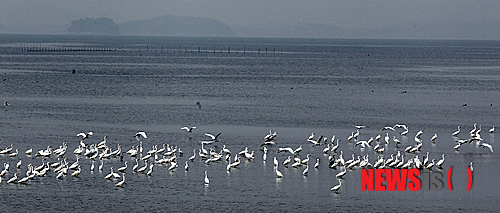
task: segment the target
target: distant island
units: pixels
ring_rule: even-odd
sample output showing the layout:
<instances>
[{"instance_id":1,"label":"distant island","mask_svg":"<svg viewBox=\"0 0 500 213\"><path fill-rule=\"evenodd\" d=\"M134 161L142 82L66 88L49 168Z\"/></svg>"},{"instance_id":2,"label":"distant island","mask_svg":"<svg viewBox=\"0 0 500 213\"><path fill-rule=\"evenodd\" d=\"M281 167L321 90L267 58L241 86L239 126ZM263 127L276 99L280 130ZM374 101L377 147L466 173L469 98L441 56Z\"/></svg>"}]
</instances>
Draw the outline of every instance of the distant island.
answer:
<instances>
[{"instance_id":1,"label":"distant island","mask_svg":"<svg viewBox=\"0 0 500 213\"><path fill-rule=\"evenodd\" d=\"M228 37L235 36L236 34L229 25L214 19L195 17L181 17L167 15L169 16L155 17L150 19L129 21L121 24L116 24L111 18L84 18L72 21L71 26L67 28L67 32L77 34L111 35L135 35L158 36L183 36L206 37Z\"/></svg>"},{"instance_id":2,"label":"distant island","mask_svg":"<svg viewBox=\"0 0 500 213\"><path fill-rule=\"evenodd\" d=\"M183 17L167 15L166 16L156 17L148 19L142 20L129 21L119 25L121 35L139 35L162 36L184 36L207 37L228 37L235 36L236 34L229 25L215 19L196 17Z\"/></svg>"},{"instance_id":3,"label":"distant island","mask_svg":"<svg viewBox=\"0 0 500 213\"><path fill-rule=\"evenodd\" d=\"M108 18L83 18L81 19L75 20L71 22L71 26L66 30L70 33L81 34L86 34L109 35L119 35L119 27L112 19Z\"/></svg>"}]
</instances>

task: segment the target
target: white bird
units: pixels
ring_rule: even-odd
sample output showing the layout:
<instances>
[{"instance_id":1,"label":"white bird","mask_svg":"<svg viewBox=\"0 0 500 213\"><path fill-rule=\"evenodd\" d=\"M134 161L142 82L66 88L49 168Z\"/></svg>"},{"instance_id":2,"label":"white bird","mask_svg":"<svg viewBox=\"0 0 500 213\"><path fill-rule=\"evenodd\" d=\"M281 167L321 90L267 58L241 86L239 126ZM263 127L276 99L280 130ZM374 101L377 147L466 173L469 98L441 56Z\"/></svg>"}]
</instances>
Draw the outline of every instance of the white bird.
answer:
<instances>
[{"instance_id":1,"label":"white bird","mask_svg":"<svg viewBox=\"0 0 500 213\"><path fill-rule=\"evenodd\" d=\"M363 125L352 125L357 129L369 128L367 126Z\"/></svg>"},{"instance_id":2,"label":"white bird","mask_svg":"<svg viewBox=\"0 0 500 213\"><path fill-rule=\"evenodd\" d=\"M9 183L15 183L13 182L17 181L18 177L16 176L20 174L19 173L15 173L14 176L15 177L13 177L6 182Z\"/></svg>"},{"instance_id":3,"label":"white bird","mask_svg":"<svg viewBox=\"0 0 500 213\"><path fill-rule=\"evenodd\" d=\"M137 172L144 172L147 168L148 167L147 164L147 160L143 161L145 162L145 165L137 170Z\"/></svg>"},{"instance_id":4,"label":"white bird","mask_svg":"<svg viewBox=\"0 0 500 213\"><path fill-rule=\"evenodd\" d=\"M307 155L306 159L302 160L301 161L302 164L307 164L308 163L310 158L310 154L307 154Z\"/></svg>"},{"instance_id":5,"label":"white bird","mask_svg":"<svg viewBox=\"0 0 500 213\"><path fill-rule=\"evenodd\" d=\"M180 128L183 129L187 131L187 132L191 132L197 127L189 127L185 126L185 127Z\"/></svg>"},{"instance_id":6,"label":"white bird","mask_svg":"<svg viewBox=\"0 0 500 213\"><path fill-rule=\"evenodd\" d=\"M193 156L192 156L187 160L193 161L195 159L196 153L196 149L194 149L193 152Z\"/></svg>"},{"instance_id":7,"label":"white bird","mask_svg":"<svg viewBox=\"0 0 500 213\"><path fill-rule=\"evenodd\" d=\"M435 159L432 159L432 162L428 164L425 168L426 169L432 169L432 168L435 164Z\"/></svg>"},{"instance_id":8,"label":"white bird","mask_svg":"<svg viewBox=\"0 0 500 213\"><path fill-rule=\"evenodd\" d=\"M351 134L347 139L347 141L351 141L354 137L354 134L356 133L352 132Z\"/></svg>"},{"instance_id":9,"label":"white bird","mask_svg":"<svg viewBox=\"0 0 500 213\"><path fill-rule=\"evenodd\" d=\"M172 161L170 166L167 170L171 171L176 168L178 167L178 165L176 161Z\"/></svg>"},{"instance_id":10,"label":"white bird","mask_svg":"<svg viewBox=\"0 0 500 213\"><path fill-rule=\"evenodd\" d=\"M208 185L210 181L209 182L208 174L207 176L208 171L205 171L205 176L204 181L206 185Z\"/></svg>"},{"instance_id":11,"label":"white bird","mask_svg":"<svg viewBox=\"0 0 500 213\"><path fill-rule=\"evenodd\" d=\"M489 133L494 133L495 129L495 127L493 125L491 129L489 129Z\"/></svg>"},{"instance_id":12,"label":"white bird","mask_svg":"<svg viewBox=\"0 0 500 213\"><path fill-rule=\"evenodd\" d=\"M406 136L409 131L408 127L407 129L406 127L405 129L402 133L401 131L401 135Z\"/></svg>"},{"instance_id":13,"label":"white bird","mask_svg":"<svg viewBox=\"0 0 500 213\"><path fill-rule=\"evenodd\" d=\"M155 164L151 163L149 169L149 171L147 173L148 176L151 176L153 171L153 167L154 165ZM171 170L170 167L169 170Z\"/></svg>"},{"instance_id":14,"label":"white bird","mask_svg":"<svg viewBox=\"0 0 500 213\"><path fill-rule=\"evenodd\" d=\"M103 160L101 160L101 163L99 167L99 171L102 171L103 167Z\"/></svg>"},{"instance_id":15,"label":"white bird","mask_svg":"<svg viewBox=\"0 0 500 213\"><path fill-rule=\"evenodd\" d=\"M16 165L19 170L22 164L22 160L19 160L17 164Z\"/></svg>"},{"instance_id":16,"label":"white bird","mask_svg":"<svg viewBox=\"0 0 500 213\"><path fill-rule=\"evenodd\" d=\"M443 154L442 157L443 158L439 160L436 164L437 167L442 168L443 163L444 163L446 154Z\"/></svg>"},{"instance_id":17,"label":"white bird","mask_svg":"<svg viewBox=\"0 0 500 213\"><path fill-rule=\"evenodd\" d=\"M19 184L27 184L25 183L29 180L29 176L27 176L19 180L18 181Z\"/></svg>"},{"instance_id":18,"label":"white bird","mask_svg":"<svg viewBox=\"0 0 500 213\"><path fill-rule=\"evenodd\" d=\"M76 162L75 162L68 168L71 170L72 170L76 169L79 165L79 159L78 156Z\"/></svg>"},{"instance_id":19,"label":"white bird","mask_svg":"<svg viewBox=\"0 0 500 213\"><path fill-rule=\"evenodd\" d=\"M389 140L390 138L388 133L386 133L386 135L384 139L387 145L388 143L389 145Z\"/></svg>"},{"instance_id":20,"label":"white bird","mask_svg":"<svg viewBox=\"0 0 500 213\"><path fill-rule=\"evenodd\" d=\"M263 161L266 161L267 159L267 149L265 146L263 149L264 154L263 152ZM230 155L230 153L227 154Z\"/></svg>"},{"instance_id":21,"label":"white bird","mask_svg":"<svg viewBox=\"0 0 500 213\"><path fill-rule=\"evenodd\" d=\"M291 161L291 156L288 156L288 158L284 160L283 165L286 165L290 163Z\"/></svg>"},{"instance_id":22,"label":"white bird","mask_svg":"<svg viewBox=\"0 0 500 213\"><path fill-rule=\"evenodd\" d=\"M430 152L426 152L426 156L425 156L422 164L425 166L428 162L429 157L428 159L429 153Z\"/></svg>"},{"instance_id":23,"label":"white bird","mask_svg":"<svg viewBox=\"0 0 500 213\"><path fill-rule=\"evenodd\" d=\"M81 172L81 165L79 165L78 168L79 169L75 171L70 175L74 177L78 177L78 176Z\"/></svg>"},{"instance_id":24,"label":"white bird","mask_svg":"<svg viewBox=\"0 0 500 213\"><path fill-rule=\"evenodd\" d=\"M417 132L416 137L415 135L416 138L421 136L423 134L423 130L419 130L421 131Z\"/></svg>"},{"instance_id":25,"label":"white bird","mask_svg":"<svg viewBox=\"0 0 500 213\"><path fill-rule=\"evenodd\" d=\"M110 173L104 177L106 178L104 179L109 179L114 176L113 173L114 175L113 168L114 167L110 167Z\"/></svg>"},{"instance_id":26,"label":"white bird","mask_svg":"<svg viewBox=\"0 0 500 213\"><path fill-rule=\"evenodd\" d=\"M123 175L123 177L122 181L119 182L114 186L118 187L122 187L125 182L125 177L126 173L121 174Z\"/></svg>"},{"instance_id":27,"label":"white bird","mask_svg":"<svg viewBox=\"0 0 500 213\"><path fill-rule=\"evenodd\" d=\"M475 122L474 127L469 133L471 136L476 132L477 128L477 124Z\"/></svg>"},{"instance_id":28,"label":"white bird","mask_svg":"<svg viewBox=\"0 0 500 213\"><path fill-rule=\"evenodd\" d=\"M395 129L394 128L390 126L385 126L387 127L384 127L380 130L382 131L386 130L390 130L395 131Z\"/></svg>"},{"instance_id":29,"label":"white bird","mask_svg":"<svg viewBox=\"0 0 500 213\"><path fill-rule=\"evenodd\" d=\"M296 149L294 151L292 154L296 154L302 151L303 150L303 146L302 145L300 146Z\"/></svg>"},{"instance_id":30,"label":"white bird","mask_svg":"<svg viewBox=\"0 0 500 213\"><path fill-rule=\"evenodd\" d=\"M303 172L303 175L307 176L309 168L308 169L308 164L307 162L306 167Z\"/></svg>"},{"instance_id":31,"label":"white bird","mask_svg":"<svg viewBox=\"0 0 500 213\"><path fill-rule=\"evenodd\" d=\"M344 170L339 172L336 176L336 178L342 179L345 174L346 174L347 171L344 166Z\"/></svg>"},{"instance_id":32,"label":"white bird","mask_svg":"<svg viewBox=\"0 0 500 213\"><path fill-rule=\"evenodd\" d=\"M279 163L278 162L277 158L275 156L273 159L274 166L277 167Z\"/></svg>"},{"instance_id":33,"label":"white bird","mask_svg":"<svg viewBox=\"0 0 500 213\"><path fill-rule=\"evenodd\" d=\"M11 163L8 162L4 163L4 169L5 171L9 171L10 165L10 164ZM43 158L42 160L42 167L43 165Z\"/></svg>"},{"instance_id":34,"label":"white bird","mask_svg":"<svg viewBox=\"0 0 500 213\"><path fill-rule=\"evenodd\" d=\"M290 152L288 153L294 154L295 152L292 148L288 147L284 148L278 148L277 153L285 151L286 152Z\"/></svg>"},{"instance_id":35,"label":"white bird","mask_svg":"<svg viewBox=\"0 0 500 213\"><path fill-rule=\"evenodd\" d=\"M330 144L325 144L328 146L324 148L322 152L325 153L327 153L330 149Z\"/></svg>"},{"instance_id":36,"label":"white bird","mask_svg":"<svg viewBox=\"0 0 500 213\"><path fill-rule=\"evenodd\" d=\"M283 176L283 175L278 169L278 167L276 167L275 170L277 177L278 178L282 178Z\"/></svg>"},{"instance_id":37,"label":"white bird","mask_svg":"<svg viewBox=\"0 0 500 213\"><path fill-rule=\"evenodd\" d=\"M331 188L331 191L335 191L333 192L338 193L339 188L340 190L341 185L341 181L339 178L339 184Z\"/></svg>"},{"instance_id":38,"label":"white bird","mask_svg":"<svg viewBox=\"0 0 500 213\"><path fill-rule=\"evenodd\" d=\"M457 136L460 132L460 127L462 126L458 126L458 130L452 133L452 136Z\"/></svg>"},{"instance_id":39,"label":"white bird","mask_svg":"<svg viewBox=\"0 0 500 213\"><path fill-rule=\"evenodd\" d=\"M393 136L393 140L395 143L397 147L399 144L401 144L400 140L397 139L396 136Z\"/></svg>"},{"instance_id":40,"label":"white bird","mask_svg":"<svg viewBox=\"0 0 500 213\"><path fill-rule=\"evenodd\" d=\"M432 140L430 141L434 143L438 136L437 132L436 134L433 135L430 140Z\"/></svg>"},{"instance_id":41,"label":"white bird","mask_svg":"<svg viewBox=\"0 0 500 213\"><path fill-rule=\"evenodd\" d=\"M87 134L82 132L82 133L77 134L77 136L82 136L83 137L82 140L86 139L90 136L93 135L93 132L88 132Z\"/></svg>"},{"instance_id":42,"label":"white bird","mask_svg":"<svg viewBox=\"0 0 500 213\"><path fill-rule=\"evenodd\" d=\"M221 133L218 133L218 134L214 136L214 135L209 133L205 133L205 135L211 138L211 141L215 141L213 142L219 141L218 138L219 137Z\"/></svg>"},{"instance_id":43,"label":"white bird","mask_svg":"<svg viewBox=\"0 0 500 213\"><path fill-rule=\"evenodd\" d=\"M332 146L331 151L332 152L336 152L337 148L338 150L339 144L340 139L337 139L336 144L337 145Z\"/></svg>"},{"instance_id":44,"label":"white bird","mask_svg":"<svg viewBox=\"0 0 500 213\"><path fill-rule=\"evenodd\" d=\"M141 132L137 132L134 136L137 140L138 141L140 141L141 136L142 137L146 139L147 137L146 133L142 131Z\"/></svg>"},{"instance_id":45,"label":"white bird","mask_svg":"<svg viewBox=\"0 0 500 213\"><path fill-rule=\"evenodd\" d=\"M396 125L392 128L399 128L408 129L408 127L406 125L402 124L394 124Z\"/></svg>"},{"instance_id":46,"label":"white bird","mask_svg":"<svg viewBox=\"0 0 500 213\"><path fill-rule=\"evenodd\" d=\"M308 140L313 140L315 133L314 132L312 133L311 134L308 138Z\"/></svg>"},{"instance_id":47,"label":"white bird","mask_svg":"<svg viewBox=\"0 0 500 213\"><path fill-rule=\"evenodd\" d=\"M484 142L480 144L479 147L488 148L489 148L491 152L493 152L493 148L492 145L491 145L487 143Z\"/></svg>"},{"instance_id":48,"label":"white bird","mask_svg":"<svg viewBox=\"0 0 500 213\"><path fill-rule=\"evenodd\" d=\"M318 158L316 158L316 162L314 166L314 168L318 169L316 168L318 168L320 163L320 159Z\"/></svg>"},{"instance_id":49,"label":"white bird","mask_svg":"<svg viewBox=\"0 0 500 213\"><path fill-rule=\"evenodd\" d=\"M471 173L473 173L473 163L471 160L470 164L469 168L470 168Z\"/></svg>"},{"instance_id":50,"label":"white bird","mask_svg":"<svg viewBox=\"0 0 500 213\"><path fill-rule=\"evenodd\" d=\"M14 153L9 154L10 157L16 157L18 155L19 149L16 149L16 152Z\"/></svg>"},{"instance_id":51,"label":"white bird","mask_svg":"<svg viewBox=\"0 0 500 213\"><path fill-rule=\"evenodd\" d=\"M33 150L31 147L30 149L29 149L24 153L27 155L31 155L31 154Z\"/></svg>"},{"instance_id":52,"label":"white bird","mask_svg":"<svg viewBox=\"0 0 500 213\"><path fill-rule=\"evenodd\" d=\"M93 159L92 162L90 169L92 173L93 172L95 167L95 162Z\"/></svg>"},{"instance_id":53,"label":"white bird","mask_svg":"<svg viewBox=\"0 0 500 213\"><path fill-rule=\"evenodd\" d=\"M123 172L127 169L128 165L127 166L128 162L129 161L125 161L124 164L124 166L117 169L119 170L116 171Z\"/></svg>"},{"instance_id":54,"label":"white bird","mask_svg":"<svg viewBox=\"0 0 500 213\"><path fill-rule=\"evenodd\" d=\"M133 167L132 170L134 171L138 168L139 164L139 159L136 159L136 163Z\"/></svg>"},{"instance_id":55,"label":"white bird","mask_svg":"<svg viewBox=\"0 0 500 213\"><path fill-rule=\"evenodd\" d=\"M186 161L185 164L185 169L187 172L189 167L188 164L189 166L188 162L190 161Z\"/></svg>"}]
</instances>

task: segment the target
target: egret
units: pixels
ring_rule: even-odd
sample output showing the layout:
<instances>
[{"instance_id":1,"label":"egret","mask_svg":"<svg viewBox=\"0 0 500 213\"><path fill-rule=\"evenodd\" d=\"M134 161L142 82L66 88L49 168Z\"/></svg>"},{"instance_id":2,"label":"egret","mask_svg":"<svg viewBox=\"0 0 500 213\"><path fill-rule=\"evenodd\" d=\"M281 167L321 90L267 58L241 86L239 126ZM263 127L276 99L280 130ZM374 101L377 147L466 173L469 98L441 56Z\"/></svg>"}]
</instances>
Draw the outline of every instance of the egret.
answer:
<instances>
[{"instance_id":1,"label":"egret","mask_svg":"<svg viewBox=\"0 0 500 213\"><path fill-rule=\"evenodd\" d=\"M333 192L338 193L339 188L340 190L341 185L341 181L339 178L339 184L331 188L331 191L335 191Z\"/></svg>"},{"instance_id":2,"label":"egret","mask_svg":"<svg viewBox=\"0 0 500 213\"><path fill-rule=\"evenodd\" d=\"M460 127L462 126L458 126L458 130L452 133L452 136L457 136L460 132Z\"/></svg>"},{"instance_id":3,"label":"egret","mask_svg":"<svg viewBox=\"0 0 500 213\"><path fill-rule=\"evenodd\" d=\"M125 182L125 177L126 173L121 174L123 175L123 177L122 181L119 182L114 186L118 187L122 187L122 186Z\"/></svg>"},{"instance_id":4,"label":"egret","mask_svg":"<svg viewBox=\"0 0 500 213\"><path fill-rule=\"evenodd\" d=\"M208 174L207 176L208 171L205 171L205 176L204 181L206 185L208 185L210 181L209 182Z\"/></svg>"}]
</instances>

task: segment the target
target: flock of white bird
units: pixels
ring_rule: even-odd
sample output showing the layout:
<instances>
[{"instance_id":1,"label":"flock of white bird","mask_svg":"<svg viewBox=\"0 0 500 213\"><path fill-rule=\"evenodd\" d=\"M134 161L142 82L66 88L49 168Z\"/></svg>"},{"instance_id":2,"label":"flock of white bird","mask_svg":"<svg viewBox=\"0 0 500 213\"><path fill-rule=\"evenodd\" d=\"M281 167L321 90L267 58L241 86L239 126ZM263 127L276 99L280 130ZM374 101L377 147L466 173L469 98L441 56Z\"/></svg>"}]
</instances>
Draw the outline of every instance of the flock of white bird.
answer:
<instances>
[{"instance_id":1,"label":"flock of white bird","mask_svg":"<svg viewBox=\"0 0 500 213\"><path fill-rule=\"evenodd\" d=\"M347 138L347 142L343 142L334 135L329 139L323 135L316 137L316 132L304 139L304 144L296 148L278 146L273 157L274 171L277 178L285 178L280 169L280 164L284 167L298 169L305 166L301 173L307 177L309 170L309 161L314 162L313 169L319 169L320 158L311 160L311 152L301 156L304 146L323 146L322 151L328 159L328 167L339 171L335 176L340 183L332 187L331 191L337 193L341 189L342 181L348 170L368 168L378 168L407 169L411 168L424 169L442 168L446 154L441 154L439 159L431 159L428 152L423 153L421 150L426 141L422 140L423 130L418 131L414 137L415 145L400 148L401 142L396 135L407 138L409 130L406 125L398 124L381 128L381 133L366 140L360 140L360 131L367 126L353 126L357 129ZM109 168L110 173L103 177L108 180L121 178L115 187L124 187L126 172L152 174L154 165L168 165L167 170L172 171L176 170L183 154L180 147L167 145L155 145L148 151L144 150L142 140L147 138L146 132L139 132L134 135L138 142L137 146L132 146L129 150L123 151L120 143L115 150L107 145L107 135L101 142L93 144L86 144L87 139L92 136L92 132L76 134L81 137L77 148L72 151L76 158L76 162L68 162L68 143L64 142L59 148L55 149L49 146L45 149L35 152L29 148L24 154L29 157L36 158L41 158L41 164L36 166L32 164L25 165L26 171L24 177L19 174L24 164L17 148L14 152L13 144L4 149L0 149L0 155L7 156L12 159L19 159L16 164L16 171L6 182L10 184L27 184L31 179L47 177L48 172L53 172L56 178L61 180L69 174L74 178L78 178L82 170L81 159L91 161L90 171L98 170L104 171L104 159L115 158L123 159L123 155L129 155L129 159L135 159L135 165L130 168L126 160L121 167L114 165ZM200 142L200 147L193 150L193 155L185 160L184 169L189 171L189 164L197 158L207 164L214 162L227 162L226 171L230 172L232 168L238 167L243 158L251 161L255 161L255 152L246 147L242 150L233 154L224 144L220 150L205 147L217 142L221 143L220 137L221 133L214 134L204 133L209 138ZM467 139L459 139L461 128L451 134L456 144L454 148L457 152L464 143L476 143L478 147L488 148L492 153L494 148L480 137L481 127L474 123L474 127L469 133ZM263 137L262 150L262 160L267 161L270 148L277 145L276 140L277 132L270 130L268 134ZM338 147L353 146L367 152L361 156L351 155L351 158L344 158L344 151ZM0 184L11 169L10 162L4 162L4 169L0 173ZM184 127L180 128L190 134L197 127ZM434 134L427 142L431 144L436 142L438 135ZM276 156L284 154L289 156L281 163ZM205 171L204 184L210 184L207 170ZM378 158L370 163L370 151ZM494 133L494 126L489 131L490 135ZM396 150L396 153L386 153L390 150ZM51 156L56 156L57 160L53 162ZM383 158L389 154L391 158ZM423 154L422 159L418 154ZM472 172L472 165L471 161L470 166Z\"/></svg>"}]
</instances>

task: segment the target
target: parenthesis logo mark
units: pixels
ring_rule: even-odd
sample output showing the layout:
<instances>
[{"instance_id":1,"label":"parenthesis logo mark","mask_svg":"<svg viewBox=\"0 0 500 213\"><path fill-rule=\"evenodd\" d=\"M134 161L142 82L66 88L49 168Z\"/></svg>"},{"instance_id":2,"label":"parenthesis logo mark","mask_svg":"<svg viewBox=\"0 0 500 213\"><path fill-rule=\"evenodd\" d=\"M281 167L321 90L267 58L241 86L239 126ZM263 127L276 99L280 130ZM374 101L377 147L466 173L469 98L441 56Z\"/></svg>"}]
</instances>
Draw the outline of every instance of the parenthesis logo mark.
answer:
<instances>
[{"instance_id":1,"label":"parenthesis logo mark","mask_svg":"<svg viewBox=\"0 0 500 213\"><path fill-rule=\"evenodd\" d=\"M470 190L472 186L472 179L473 181L472 173L469 166L468 168L467 166L468 174L468 186L467 191L471 191Z\"/></svg>"},{"instance_id":2,"label":"parenthesis logo mark","mask_svg":"<svg viewBox=\"0 0 500 213\"><path fill-rule=\"evenodd\" d=\"M448 185L449 191L452 191L451 175L452 171L452 167L450 166L448 171L447 178ZM470 178L470 174L469 172L469 176Z\"/></svg>"}]
</instances>

